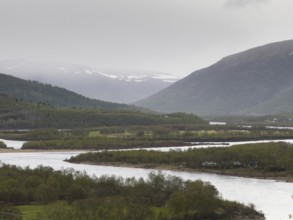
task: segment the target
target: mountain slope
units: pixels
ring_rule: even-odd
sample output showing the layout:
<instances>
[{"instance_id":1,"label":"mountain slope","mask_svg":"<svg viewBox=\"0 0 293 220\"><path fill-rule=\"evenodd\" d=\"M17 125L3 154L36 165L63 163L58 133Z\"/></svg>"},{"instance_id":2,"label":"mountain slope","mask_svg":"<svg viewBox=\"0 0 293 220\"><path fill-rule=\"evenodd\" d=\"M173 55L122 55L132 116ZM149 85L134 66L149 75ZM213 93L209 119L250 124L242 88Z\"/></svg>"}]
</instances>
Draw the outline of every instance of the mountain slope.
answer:
<instances>
[{"instance_id":1,"label":"mountain slope","mask_svg":"<svg viewBox=\"0 0 293 220\"><path fill-rule=\"evenodd\" d=\"M45 128L85 128L101 126L121 126L144 125L181 124L197 124L204 125L207 123L195 115L179 113L166 115L167 114L158 114L146 113L135 111L117 111L119 110L108 111L96 109L87 109L63 107L56 107L44 104L27 102L22 101L12 97L0 94L0 129L22 129Z\"/></svg>"},{"instance_id":2,"label":"mountain slope","mask_svg":"<svg viewBox=\"0 0 293 220\"><path fill-rule=\"evenodd\" d=\"M54 106L65 107L74 107L89 108L112 109L125 109L129 110L134 108L130 106L122 104L118 104L96 100L90 99L67 90L59 87L53 87L53 86L32 81L23 80L15 77L4 74L0 74L0 93L15 97L23 100L38 103L44 103L49 104Z\"/></svg>"},{"instance_id":3,"label":"mountain slope","mask_svg":"<svg viewBox=\"0 0 293 220\"><path fill-rule=\"evenodd\" d=\"M39 82L52 84L78 93L88 97L96 99L122 103L130 103L147 97L167 87L179 79L178 78L169 74L151 71L131 70L114 70L106 69L98 70L94 68L83 65L64 63L39 63L20 60L0 60L0 72L24 79L34 80Z\"/></svg>"},{"instance_id":4,"label":"mountain slope","mask_svg":"<svg viewBox=\"0 0 293 220\"><path fill-rule=\"evenodd\" d=\"M247 114L263 114L293 111L292 107L288 108L288 103L293 103L293 40L269 44L232 55L224 58L210 67L196 71L185 78L177 82L160 92L150 97L135 103L141 106L147 107L154 110L168 112L178 111L191 112L202 115Z\"/></svg>"}]
</instances>

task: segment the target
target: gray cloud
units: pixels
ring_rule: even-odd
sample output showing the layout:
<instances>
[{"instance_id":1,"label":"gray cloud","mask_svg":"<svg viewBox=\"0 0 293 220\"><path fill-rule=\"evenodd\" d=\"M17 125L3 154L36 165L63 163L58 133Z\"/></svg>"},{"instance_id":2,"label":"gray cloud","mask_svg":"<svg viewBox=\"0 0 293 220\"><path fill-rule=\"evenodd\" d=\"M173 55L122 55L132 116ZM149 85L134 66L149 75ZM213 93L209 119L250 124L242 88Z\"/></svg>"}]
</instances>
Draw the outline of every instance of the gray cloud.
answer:
<instances>
[{"instance_id":1,"label":"gray cloud","mask_svg":"<svg viewBox=\"0 0 293 220\"><path fill-rule=\"evenodd\" d=\"M229 7L241 7L249 5L258 5L266 3L268 3L271 1L269 0L227 0L226 2L226 6Z\"/></svg>"},{"instance_id":2,"label":"gray cloud","mask_svg":"<svg viewBox=\"0 0 293 220\"><path fill-rule=\"evenodd\" d=\"M202 1L196 0L79 0L11 0L7 1L0 1L0 25L1 29L0 42L0 59L22 59L34 61L60 61L83 64L97 68L118 68L149 70L153 70L181 75L186 75L195 70L208 66L227 55L267 43L293 38L292 0L208 0ZM261 11L254 9L266 5ZM227 9L225 5L229 5L231 10ZM263 4L270 1L272 4ZM238 8L246 10L233 10Z\"/></svg>"}]
</instances>

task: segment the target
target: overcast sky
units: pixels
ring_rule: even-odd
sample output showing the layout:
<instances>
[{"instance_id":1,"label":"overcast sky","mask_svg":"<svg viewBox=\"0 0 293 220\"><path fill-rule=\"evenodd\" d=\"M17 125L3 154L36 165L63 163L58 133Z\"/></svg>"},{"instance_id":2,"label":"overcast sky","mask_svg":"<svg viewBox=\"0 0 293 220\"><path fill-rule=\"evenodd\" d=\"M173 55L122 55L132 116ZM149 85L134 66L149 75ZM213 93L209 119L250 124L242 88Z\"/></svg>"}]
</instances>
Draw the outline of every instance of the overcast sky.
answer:
<instances>
[{"instance_id":1,"label":"overcast sky","mask_svg":"<svg viewBox=\"0 0 293 220\"><path fill-rule=\"evenodd\" d=\"M98 68L102 67L117 68L131 68L145 70L155 70L183 76L213 63L224 56L250 48L272 42L293 39L293 0L7 0L0 2L0 59L24 59L32 61L62 61L83 64Z\"/></svg>"}]
</instances>

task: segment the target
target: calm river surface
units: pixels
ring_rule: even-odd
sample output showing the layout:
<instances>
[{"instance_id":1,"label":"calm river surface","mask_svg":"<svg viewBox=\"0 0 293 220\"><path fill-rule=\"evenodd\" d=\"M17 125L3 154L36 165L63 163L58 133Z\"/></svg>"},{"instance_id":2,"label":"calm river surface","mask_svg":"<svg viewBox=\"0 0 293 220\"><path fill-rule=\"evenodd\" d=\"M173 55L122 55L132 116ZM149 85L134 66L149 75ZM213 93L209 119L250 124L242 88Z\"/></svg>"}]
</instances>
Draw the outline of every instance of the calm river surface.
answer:
<instances>
[{"instance_id":1,"label":"calm river surface","mask_svg":"<svg viewBox=\"0 0 293 220\"><path fill-rule=\"evenodd\" d=\"M16 141L10 140L0 139L1 142L5 143L7 147L16 149L20 149L25 142L26 141Z\"/></svg>"},{"instance_id":2,"label":"calm river surface","mask_svg":"<svg viewBox=\"0 0 293 220\"><path fill-rule=\"evenodd\" d=\"M184 179L189 179L194 180L199 179L211 182L219 191L223 198L240 202L247 204L254 203L257 210L261 210L269 220L288 220L288 214L293 213L293 200L291 196L293 193L293 183L278 182L271 180L264 180L249 178L232 177L213 174L194 173L170 171L164 171L164 173L178 176ZM120 167L100 166L77 164L72 164L62 161L65 159L80 153L80 151L63 152L26 152L4 153L0 153L0 160L4 163L24 167L28 166L34 168L40 165L49 166L57 170L59 170L71 168L78 171L85 171L90 175L94 175L98 176L105 175L115 175L125 177L141 177L146 178L151 169L126 168ZM289 140L288 142L293 142L293 140ZM164 148L166 151L168 148Z\"/></svg>"}]
</instances>

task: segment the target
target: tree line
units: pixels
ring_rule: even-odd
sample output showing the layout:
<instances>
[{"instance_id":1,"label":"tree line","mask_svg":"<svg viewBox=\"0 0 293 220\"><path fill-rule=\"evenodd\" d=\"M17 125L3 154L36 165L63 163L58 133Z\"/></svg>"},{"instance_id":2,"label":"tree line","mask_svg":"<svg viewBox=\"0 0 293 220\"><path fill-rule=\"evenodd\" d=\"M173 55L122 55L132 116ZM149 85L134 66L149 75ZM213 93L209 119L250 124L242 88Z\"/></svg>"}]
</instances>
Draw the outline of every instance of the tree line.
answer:
<instances>
[{"instance_id":1,"label":"tree line","mask_svg":"<svg viewBox=\"0 0 293 220\"><path fill-rule=\"evenodd\" d=\"M51 168L41 166L35 169L21 168L15 166L3 165L0 168L0 218L12 220L21 220L20 212L15 205L26 204L48 204L46 210L38 215L38 219L63 220L96 220L100 219L111 220L153 220L226 219L230 218L235 220L237 216L256 217L261 217L262 215L254 210L253 207L247 207L238 203L228 201L221 199L218 192L215 187L208 183L199 180L195 181L185 181L178 177L151 172L147 179L124 178L112 176L90 177L82 172L76 172L72 170L55 171ZM11 213L7 216L5 213Z\"/></svg>"},{"instance_id":2,"label":"tree line","mask_svg":"<svg viewBox=\"0 0 293 220\"><path fill-rule=\"evenodd\" d=\"M265 143L261 144L250 144L227 147L220 148L216 147L190 149L186 151L174 150L168 152L140 150L134 151L115 151L93 152L78 155L69 159L69 162L83 163L83 162L100 164L107 162L120 162L132 164L146 164L169 165L173 165L177 167L199 169L203 168L226 169L231 169L246 168L271 172L285 172L291 176L293 173L293 148L291 144L285 143Z\"/></svg>"},{"instance_id":3,"label":"tree line","mask_svg":"<svg viewBox=\"0 0 293 220\"><path fill-rule=\"evenodd\" d=\"M196 116L191 114L180 113L168 114L159 114L117 109L104 109L100 108L96 109L72 107L56 107L41 103L32 103L24 102L12 97L4 96L0 94L0 129L21 129L44 128L85 128L101 126L116 126L139 125L149 125L172 124L207 124L203 120Z\"/></svg>"}]
</instances>

